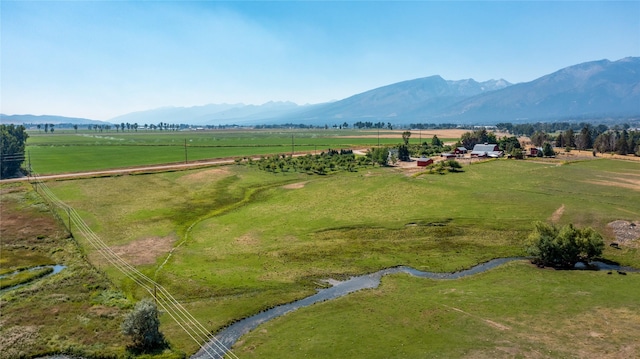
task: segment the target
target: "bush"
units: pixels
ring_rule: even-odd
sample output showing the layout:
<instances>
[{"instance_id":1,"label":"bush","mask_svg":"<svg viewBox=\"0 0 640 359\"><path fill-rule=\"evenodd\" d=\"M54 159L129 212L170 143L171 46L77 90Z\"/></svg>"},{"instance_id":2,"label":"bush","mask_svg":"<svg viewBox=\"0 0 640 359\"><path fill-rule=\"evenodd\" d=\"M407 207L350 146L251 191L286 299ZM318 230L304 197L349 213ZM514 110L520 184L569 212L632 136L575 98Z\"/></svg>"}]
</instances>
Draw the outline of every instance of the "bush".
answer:
<instances>
[{"instance_id":1,"label":"bush","mask_svg":"<svg viewBox=\"0 0 640 359\"><path fill-rule=\"evenodd\" d=\"M552 225L540 222L536 222L533 231L528 238L527 253L535 258L534 262L544 266L550 266L564 268L573 268L578 261L587 264L593 259L601 255L604 248L604 242L602 236L590 227L583 229L577 229L571 224L565 226L560 229Z\"/></svg>"},{"instance_id":2,"label":"bush","mask_svg":"<svg viewBox=\"0 0 640 359\"><path fill-rule=\"evenodd\" d=\"M149 299L145 299L136 304L132 312L127 315L121 326L122 333L132 339L132 348L137 350L148 351L155 351L166 347L166 343L164 337L159 330L159 326L158 311L155 303Z\"/></svg>"}]
</instances>

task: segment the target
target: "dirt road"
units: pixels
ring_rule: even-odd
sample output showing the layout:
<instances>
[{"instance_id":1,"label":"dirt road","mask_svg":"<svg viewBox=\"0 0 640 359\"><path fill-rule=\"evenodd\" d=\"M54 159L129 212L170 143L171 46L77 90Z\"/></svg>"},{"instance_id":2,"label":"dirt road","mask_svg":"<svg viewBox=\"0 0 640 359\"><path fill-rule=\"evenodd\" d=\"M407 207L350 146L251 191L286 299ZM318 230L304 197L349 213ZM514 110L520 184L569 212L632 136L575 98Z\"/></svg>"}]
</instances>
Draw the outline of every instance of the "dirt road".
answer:
<instances>
[{"instance_id":1,"label":"dirt road","mask_svg":"<svg viewBox=\"0 0 640 359\"><path fill-rule=\"evenodd\" d=\"M52 180L65 179L86 178L117 175L123 175L135 173L158 172L177 170L189 169L212 166L219 165L230 164L234 162L234 159L226 158L218 159L203 161L197 161L185 163L178 163L158 165L133 167L105 170L48 175L37 176L37 180ZM25 177L0 180L0 183L5 183L27 181L34 179L34 177L25 176Z\"/></svg>"}]
</instances>

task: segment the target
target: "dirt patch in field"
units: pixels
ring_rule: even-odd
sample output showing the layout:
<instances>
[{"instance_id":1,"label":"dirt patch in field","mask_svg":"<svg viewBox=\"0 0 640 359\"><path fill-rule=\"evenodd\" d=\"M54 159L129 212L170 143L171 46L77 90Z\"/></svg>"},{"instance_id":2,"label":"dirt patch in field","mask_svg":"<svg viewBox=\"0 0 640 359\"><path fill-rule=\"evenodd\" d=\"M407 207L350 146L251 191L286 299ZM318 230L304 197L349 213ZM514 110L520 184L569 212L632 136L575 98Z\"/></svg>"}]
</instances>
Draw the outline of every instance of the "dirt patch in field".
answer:
<instances>
[{"instance_id":1,"label":"dirt patch in field","mask_svg":"<svg viewBox=\"0 0 640 359\"><path fill-rule=\"evenodd\" d=\"M100 305L96 305L88 309L88 313L92 316L95 316L105 318L114 318L120 315L120 311L117 308Z\"/></svg>"},{"instance_id":2,"label":"dirt patch in field","mask_svg":"<svg viewBox=\"0 0 640 359\"><path fill-rule=\"evenodd\" d=\"M618 187L632 190L636 191L640 191L640 180L634 180L626 178L619 178L615 181L607 180L594 180L584 181L584 182L598 185Z\"/></svg>"},{"instance_id":3,"label":"dirt patch in field","mask_svg":"<svg viewBox=\"0 0 640 359\"><path fill-rule=\"evenodd\" d=\"M616 242L620 245L639 245L640 239L640 221L636 221L632 222L622 220L619 220L608 223L607 227L612 230L615 237Z\"/></svg>"},{"instance_id":4,"label":"dirt patch in field","mask_svg":"<svg viewBox=\"0 0 640 359\"><path fill-rule=\"evenodd\" d=\"M539 332L535 338L553 349L563 349L572 353L575 357L582 358L592 357L595 352L599 358L637 358L640 353L640 343L636 340L640 321L640 314L626 308L595 308L592 312L582 314L569 321L555 324L565 332L573 334L563 340L564 334L551 331L544 334ZM542 327L537 329L542 332Z\"/></svg>"},{"instance_id":5,"label":"dirt patch in field","mask_svg":"<svg viewBox=\"0 0 640 359\"><path fill-rule=\"evenodd\" d=\"M112 250L126 261L134 265L153 264L157 258L169 252L172 248L176 237L170 236L165 237L151 237L137 240L126 245L111 247Z\"/></svg>"},{"instance_id":6,"label":"dirt patch in field","mask_svg":"<svg viewBox=\"0 0 640 359\"><path fill-rule=\"evenodd\" d=\"M229 172L228 168L216 168L200 171L183 176L180 180L187 181L200 181L205 180L210 178L228 174Z\"/></svg>"},{"instance_id":7,"label":"dirt patch in field","mask_svg":"<svg viewBox=\"0 0 640 359\"><path fill-rule=\"evenodd\" d=\"M304 187L308 182L309 181L304 181L306 182L302 182L290 184L283 186L284 189L299 189Z\"/></svg>"},{"instance_id":8,"label":"dirt patch in field","mask_svg":"<svg viewBox=\"0 0 640 359\"><path fill-rule=\"evenodd\" d=\"M26 349L37 343L39 328L36 326L16 326L5 328L3 327L0 333L0 358L15 358L22 357L28 350Z\"/></svg>"},{"instance_id":9,"label":"dirt patch in field","mask_svg":"<svg viewBox=\"0 0 640 359\"><path fill-rule=\"evenodd\" d=\"M563 204L555 211L554 212L550 218L550 221L553 223L558 223L563 214L565 209L565 205Z\"/></svg>"},{"instance_id":10,"label":"dirt patch in field","mask_svg":"<svg viewBox=\"0 0 640 359\"><path fill-rule=\"evenodd\" d=\"M244 235L234 239L235 244L241 245L244 246L253 246L259 244L259 239L257 234L253 233L248 233Z\"/></svg>"}]
</instances>

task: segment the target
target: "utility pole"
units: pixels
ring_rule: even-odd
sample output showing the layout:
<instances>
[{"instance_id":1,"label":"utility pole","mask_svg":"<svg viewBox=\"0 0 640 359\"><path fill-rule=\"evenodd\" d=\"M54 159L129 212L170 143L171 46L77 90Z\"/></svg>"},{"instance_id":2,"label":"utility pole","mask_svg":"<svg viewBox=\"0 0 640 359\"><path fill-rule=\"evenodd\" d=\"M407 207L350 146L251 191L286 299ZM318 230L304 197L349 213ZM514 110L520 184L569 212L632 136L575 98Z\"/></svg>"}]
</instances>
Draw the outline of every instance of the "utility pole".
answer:
<instances>
[{"instance_id":1,"label":"utility pole","mask_svg":"<svg viewBox=\"0 0 640 359\"><path fill-rule=\"evenodd\" d=\"M292 157L294 154L294 137L293 133L291 137L292 141Z\"/></svg>"},{"instance_id":2,"label":"utility pole","mask_svg":"<svg viewBox=\"0 0 640 359\"><path fill-rule=\"evenodd\" d=\"M185 137L184 141L184 145L185 157L185 164L189 163L188 162L187 145L187 140Z\"/></svg>"},{"instance_id":3,"label":"utility pole","mask_svg":"<svg viewBox=\"0 0 640 359\"><path fill-rule=\"evenodd\" d=\"M66 210L68 217L68 229L71 236L73 237L71 226L71 225L70 208L68 207L67 206Z\"/></svg>"}]
</instances>

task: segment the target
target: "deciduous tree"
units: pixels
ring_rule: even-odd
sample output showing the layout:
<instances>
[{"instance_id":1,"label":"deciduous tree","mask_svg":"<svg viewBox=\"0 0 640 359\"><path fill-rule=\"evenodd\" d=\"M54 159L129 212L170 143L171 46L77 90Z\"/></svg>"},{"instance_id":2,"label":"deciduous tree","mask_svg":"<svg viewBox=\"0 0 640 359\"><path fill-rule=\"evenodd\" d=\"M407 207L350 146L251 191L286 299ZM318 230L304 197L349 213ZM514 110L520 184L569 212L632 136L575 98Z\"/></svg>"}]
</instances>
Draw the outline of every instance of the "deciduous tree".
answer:
<instances>
[{"instance_id":1,"label":"deciduous tree","mask_svg":"<svg viewBox=\"0 0 640 359\"><path fill-rule=\"evenodd\" d=\"M404 131L402 134L402 138L405 146L407 146L409 143L409 139L411 136L411 132L409 131Z\"/></svg>"},{"instance_id":2,"label":"deciduous tree","mask_svg":"<svg viewBox=\"0 0 640 359\"><path fill-rule=\"evenodd\" d=\"M528 238L528 243L526 249L529 255L535 257L534 262L544 266L550 266L564 268L573 268L578 261L587 264L595 258L601 255L604 248L604 242L601 235L590 227L582 229L575 228L572 224L567 225L559 229L553 225L548 224L541 222L535 222L533 231Z\"/></svg>"}]
</instances>

